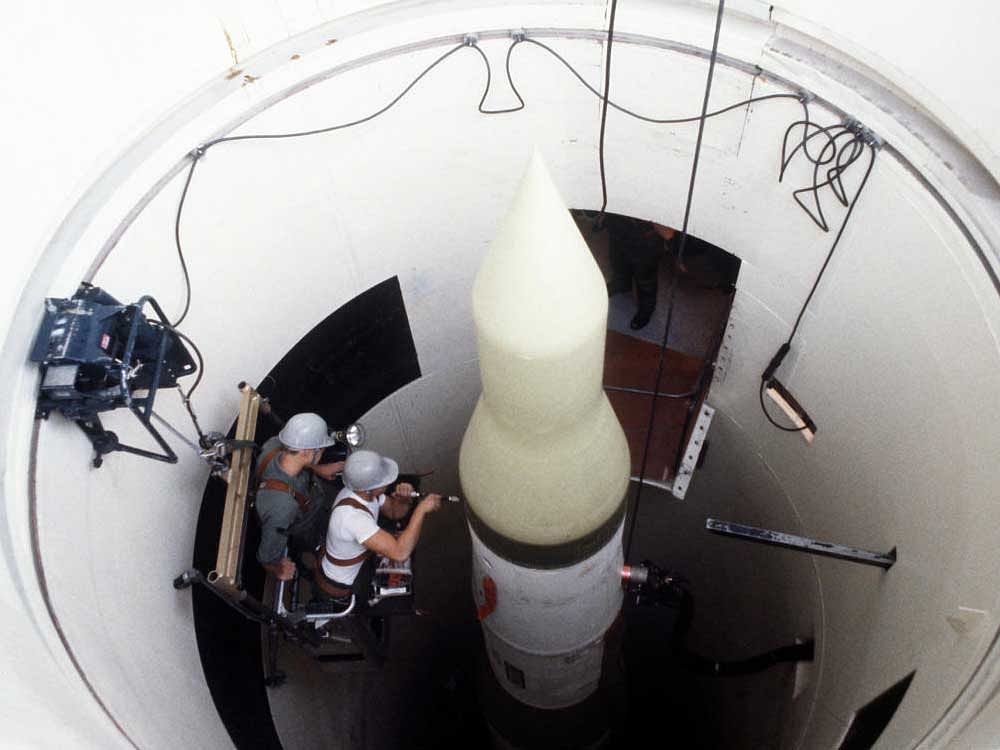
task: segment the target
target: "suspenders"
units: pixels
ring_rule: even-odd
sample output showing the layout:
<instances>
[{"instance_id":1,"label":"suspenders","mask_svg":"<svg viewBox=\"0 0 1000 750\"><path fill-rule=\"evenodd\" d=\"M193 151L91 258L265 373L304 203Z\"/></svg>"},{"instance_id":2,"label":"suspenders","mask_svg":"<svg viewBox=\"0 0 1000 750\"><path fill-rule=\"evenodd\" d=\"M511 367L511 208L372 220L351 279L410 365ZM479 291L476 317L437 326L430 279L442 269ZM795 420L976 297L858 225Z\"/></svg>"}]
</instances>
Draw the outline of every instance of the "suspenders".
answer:
<instances>
[{"instance_id":1,"label":"suspenders","mask_svg":"<svg viewBox=\"0 0 1000 750\"><path fill-rule=\"evenodd\" d=\"M304 495L291 487L288 483L274 479L260 481L257 490L275 490L292 494L301 511L305 511L310 505L310 498ZM258 481L262 479L264 473L271 462L282 449L278 447L273 449L261 459L256 470L256 476Z\"/></svg>"},{"instance_id":2,"label":"suspenders","mask_svg":"<svg viewBox=\"0 0 1000 750\"><path fill-rule=\"evenodd\" d=\"M326 549L324 544L323 553L326 559L334 565L341 567L347 567L362 562L371 554L371 550L366 549L359 555L353 558L347 559L334 558ZM346 505L352 507L365 511L372 516L373 520L377 520L371 510L360 502L350 497L345 497L336 503L330 514L339 507Z\"/></svg>"},{"instance_id":3,"label":"suspenders","mask_svg":"<svg viewBox=\"0 0 1000 750\"><path fill-rule=\"evenodd\" d=\"M291 494L302 511L306 510L311 502L310 498L297 491L287 483L276 479L263 479L263 474L272 461L281 451L280 445L261 458L257 466L256 475L258 482L258 490L274 490ZM337 596L343 596L349 594L350 590L337 585L335 581L330 580L323 572L321 562L317 561L316 568L320 575L319 586L331 594ZM323 557L332 564L339 567L347 567L364 561L372 552L366 549L363 553L353 558L347 559L334 558L323 545ZM331 512L337 508L345 505L364 511L377 521L376 517L369 508L354 498L346 497L336 503Z\"/></svg>"},{"instance_id":4,"label":"suspenders","mask_svg":"<svg viewBox=\"0 0 1000 750\"><path fill-rule=\"evenodd\" d=\"M351 589L343 586L328 577L323 569L322 559L317 559L315 571L318 574L315 579L318 586L327 593L336 597L343 597L351 594ZM364 561L372 552L366 549L362 554L350 559L342 559L333 557L326 549L324 544L322 550L322 556L332 564L339 567L347 567ZM338 507L345 505L365 511L374 517L370 509L353 498L345 497L336 503L330 514Z\"/></svg>"}]
</instances>

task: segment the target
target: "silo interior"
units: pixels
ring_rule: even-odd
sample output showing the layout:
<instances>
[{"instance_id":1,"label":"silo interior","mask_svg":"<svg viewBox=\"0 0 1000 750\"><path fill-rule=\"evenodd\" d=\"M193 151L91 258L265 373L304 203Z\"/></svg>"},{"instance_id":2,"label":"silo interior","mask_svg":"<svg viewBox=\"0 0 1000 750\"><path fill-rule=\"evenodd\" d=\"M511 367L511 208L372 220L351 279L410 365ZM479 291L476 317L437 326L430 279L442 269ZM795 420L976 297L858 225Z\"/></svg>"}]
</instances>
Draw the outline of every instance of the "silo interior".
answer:
<instances>
[{"instance_id":1,"label":"silo interior","mask_svg":"<svg viewBox=\"0 0 1000 750\"><path fill-rule=\"evenodd\" d=\"M182 329L204 353L204 378L193 401L201 423L225 432L236 418L238 381L251 382L295 410L309 402L333 421L363 420L372 444L443 491L458 494L457 451L480 387L469 300L470 285L534 148L542 154L567 205L591 214L601 208L600 123L601 92L607 70L608 2L256 4L205 11L195 2L164 11L21 9L11 43L12 99L33 115L11 132L24 209L10 219L15 240L34 250L12 261L5 345L4 518L7 704L5 733L15 746L143 747L391 747L472 738L483 728L458 708L471 701L478 634L468 582L468 537L460 512L446 508L430 523L418 553L428 613L394 629L396 658L384 671L332 672L284 648L290 680L278 690L263 688L259 631L236 622L222 626L216 662L196 626L200 605L169 582L198 557L209 491L205 463L178 441L176 466L113 453L95 470L90 442L66 419L34 420L39 371L26 361L45 297L67 297L85 279L129 302L151 293L175 320L191 296ZM755 100L705 120L697 178L687 198L717 9L716 2L618 2L609 91L613 103L651 119L694 119L656 124L609 106L603 148L607 211L669 226L687 231L740 259L723 372L710 384L711 444L682 501L651 485L642 489L631 563L648 557L688 578L697 601L688 645L719 660L739 659L805 638L815 641L815 659L733 679L670 675L661 687L694 742L707 747L845 748L880 695L907 686L873 748L985 747L996 732L997 532L991 522L998 468L998 233L997 136L988 128L990 103L973 94L998 53L979 44L942 44L942 38L976 41L998 12L985 3L945 18L931 9L837 7L810 0L726 3L708 110ZM792 158L780 179L783 142L805 109L819 128L854 119L879 138L871 173L807 308L779 375L818 426L814 441L778 430L760 413L760 375L791 330L848 212L830 185L814 194L814 164ZM711 535L704 528L710 516L897 555L889 571ZM81 85L47 67L12 62L39 59L42 37L78 66ZM192 435L182 400L163 391L156 411L179 430ZM310 131L364 120L348 127L294 138L228 140L191 152L220 138ZM110 413L105 422L125 440L146 440L127 415ZM846 188L857 193L866 161L844 171ZM821 202L829 228L817 226L814 199ZM933 70L923 59L935 39Z\"/></svg>"}]
</instances>

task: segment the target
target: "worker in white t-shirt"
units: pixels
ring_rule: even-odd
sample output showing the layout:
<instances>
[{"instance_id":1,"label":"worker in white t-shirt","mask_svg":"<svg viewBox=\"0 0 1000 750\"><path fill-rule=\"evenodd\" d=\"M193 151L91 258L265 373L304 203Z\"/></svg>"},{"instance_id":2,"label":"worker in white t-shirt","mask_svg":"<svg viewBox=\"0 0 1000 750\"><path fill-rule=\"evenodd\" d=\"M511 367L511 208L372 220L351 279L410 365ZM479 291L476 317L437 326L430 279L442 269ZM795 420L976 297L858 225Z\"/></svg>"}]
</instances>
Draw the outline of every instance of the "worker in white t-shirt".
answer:
<instances>
[{"instance_id":1,"label":"worker in white t-shirt","mask_svg":"<svg viewBox=\"0 0 1000 750\"><path fill-rule=\"evenodd\" d=\"M412 502L413 486L404 482L398 484L393 494L387 498L384 491L398 478L398 464L394 461L371 450L358 450L348 456L343 472L344 488L338 493L331 513L324 547L316 581L321 591L334 599L348 601L353 589L359 603L367 598L366 592L357 590L356 581L365 561L373 552L401 562L410 557L418 541L425 515L440 508L441 496L433 493L425 496L414 509L408 525L397 538L378 526L378 517L384 507L390 517L400 517Z\"/></svg>"}]
</instances>

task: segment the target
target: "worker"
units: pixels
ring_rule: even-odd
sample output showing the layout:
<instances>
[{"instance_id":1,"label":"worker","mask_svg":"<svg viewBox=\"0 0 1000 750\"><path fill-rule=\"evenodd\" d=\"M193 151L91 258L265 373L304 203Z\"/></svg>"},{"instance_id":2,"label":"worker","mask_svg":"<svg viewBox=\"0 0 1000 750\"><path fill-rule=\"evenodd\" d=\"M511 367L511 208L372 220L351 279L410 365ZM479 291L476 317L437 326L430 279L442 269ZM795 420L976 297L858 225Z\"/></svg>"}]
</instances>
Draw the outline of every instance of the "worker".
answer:
<instances>
[{"instance_id":1,"label":"worker","mask_svg":"<svg viewBox=\"0 0 1000 750\"><path fill-rule=\"evenodd\" d=\"M385 495L386 490L396 482L399 474L397 462L370 450L358 450L348 456L343 472L344 488L338 493L330 516L325 546L322 550L317 580L320 589L329 596L342 602L349 602L352 591L356 596L356 606L367 599L367 587L372 566L364 564L373 553L398 561L410 558L420 536L425 516L440 507L441 495L429 494L422 498L414 509L406 528L396 537L378 526L380 512L392 518L400 518L408 512L415 488L407 482L399 482L390 496Z\"/></svg>"},{"instance_id":2,"label":"worker","mask_svg":"<svg viewBox=\"0 0 1000 750\"><path fill-rule=\"evenodd\" d=\"M614 214L607 214L603 223L608 231L609 247L612 275L607 284L609 296L631 291L634 279L638 299L637 310L630 322L630 328L637 330L647 325L655 309L657 300L659 264L667 246L674 234L671 228L630 217Z\"/></svg>"},{"instance_id":3,"label":"worker","mask_svg":"<svg viewBox=\"0 0 1000 750\"><path fill-rule=\"evenodd\" d=\"M266 441L261 450L256 473L258 484L255 506L261 526L261 539L257 554L258 561L280 580L292 580L298 562L309 572L315 565L308 557L322 539L331 505L324 487L316 479L332 480L344 467L343 461L318 464L324 448L334 444L335 440L329 433L325 420L316 413L300 413L289 419L277 436Z\"/></svg>"}]
</instances>

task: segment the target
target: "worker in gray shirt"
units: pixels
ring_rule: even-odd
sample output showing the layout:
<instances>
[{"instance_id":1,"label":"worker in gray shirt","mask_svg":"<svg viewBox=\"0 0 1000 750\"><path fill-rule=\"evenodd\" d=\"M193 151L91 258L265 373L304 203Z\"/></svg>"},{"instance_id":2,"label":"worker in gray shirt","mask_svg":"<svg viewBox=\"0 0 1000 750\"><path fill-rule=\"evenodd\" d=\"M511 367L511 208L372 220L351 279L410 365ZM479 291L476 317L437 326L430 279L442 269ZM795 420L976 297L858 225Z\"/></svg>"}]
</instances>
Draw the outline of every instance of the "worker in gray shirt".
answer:
<instances>
[{"instance_id":1,"label":"worker in gray shirt","mask_svg":"<svg viewBox=\"0 0 1000 750\"><path fill-rule=\"evenodd\" d=\"M331 503L317 477L331 481L343 469L344 461L317 464L324 448L336 442L329 434L324 418L312 413L300 413L290 418L278 435L264 443L258 461L256 475L258 483L255 506L261 526L261 540L256 557L264 568L281 580L290 580L295 574L296 562L304 552L311 552L325 531Z\"/></svg>"}]
</instances>

